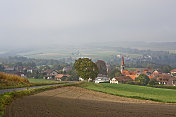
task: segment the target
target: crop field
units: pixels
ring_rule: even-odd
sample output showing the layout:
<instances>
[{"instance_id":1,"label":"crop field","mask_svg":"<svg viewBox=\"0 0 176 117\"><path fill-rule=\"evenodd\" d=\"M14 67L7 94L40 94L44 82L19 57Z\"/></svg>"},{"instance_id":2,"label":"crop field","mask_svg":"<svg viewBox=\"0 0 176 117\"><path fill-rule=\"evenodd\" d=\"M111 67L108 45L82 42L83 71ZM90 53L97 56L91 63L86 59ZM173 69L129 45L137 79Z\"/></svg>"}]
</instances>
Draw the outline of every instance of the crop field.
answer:
<instances>
[{"instance_id":1,"label":"crop field","mask_svg":"<svg viewBox=\"0 0 176 117\"><path fill-rule=\"evenodd\" d=\"M108 94L120 96L125 97L134 98L138 99L149 100L161 102L170 103L176 103L176 90L172 89L165 89L157 88L142 86L133 85L123 84L111 84L107 83L97 84L90 83L86 83L81 86L81 87L92 90L100 92L103 92Z\"/></svg>"},{"instance_id":2,"label":"crop field","mask_svg":"<svg viewBox=\"0 0 176 117\"><path fill-rule=\"evenodd\" d=\"M79 55L74 55L71 53L75 53L78 49L56 49L40 50L36 50L23 53L20 53L19 55L31 58L42 59L56 59L58 60L63 58L72 57L89 57L95 59L95 58L98 59L102 59L107 57L111 57L112 55L115 56L119 54L128 55L133 58L135 58L142 55L138 54L134 54L126 53L122 52L124 53L117 51L119 50L108 49L104 48L106 49L93 48L93 49L88 48L90 49L79 49L79 53L80 51Z\"/></svg>"}]
</instances>

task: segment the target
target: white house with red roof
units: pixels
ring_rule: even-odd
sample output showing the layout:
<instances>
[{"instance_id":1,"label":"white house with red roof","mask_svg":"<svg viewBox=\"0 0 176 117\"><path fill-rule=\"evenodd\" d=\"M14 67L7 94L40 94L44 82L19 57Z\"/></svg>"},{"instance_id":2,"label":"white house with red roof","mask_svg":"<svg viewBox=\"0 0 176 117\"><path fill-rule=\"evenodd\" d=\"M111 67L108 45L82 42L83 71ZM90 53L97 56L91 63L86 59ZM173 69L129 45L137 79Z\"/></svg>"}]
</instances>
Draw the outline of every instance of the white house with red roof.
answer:
<instances>
[{"instance_id":1,"label":"white house with red roof","mask_svg":"<svg viewBox=\"0 0 176 117\"><path fill-rule=\"evenodd\" d=\"M176 78L176 69L174 69L170 71L171 75L171 76L175 76Z\"/></svg>"}]
</instances>

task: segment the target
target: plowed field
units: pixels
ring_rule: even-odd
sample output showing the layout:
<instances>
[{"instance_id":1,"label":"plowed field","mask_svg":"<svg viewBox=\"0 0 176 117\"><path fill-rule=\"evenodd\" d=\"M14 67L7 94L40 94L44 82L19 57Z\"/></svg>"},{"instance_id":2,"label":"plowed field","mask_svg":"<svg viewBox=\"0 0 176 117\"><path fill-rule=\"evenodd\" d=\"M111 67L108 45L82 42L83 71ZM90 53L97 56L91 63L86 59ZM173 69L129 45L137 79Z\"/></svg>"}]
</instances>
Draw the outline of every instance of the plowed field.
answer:
<instances>
[{"instance_id":1,"label":"plowed field","mask_svg":"<svg viewBox=\"0 0 176 117\"><path fill-rule=\"evenodd\" d=\"M8 107L5 112L5 117L169 117L176 116L176 105L174 104L166 104L149 101L144 100L140 100L128 98L120 97L92 91L77 87L62 87L64 88L60 88L43 92L38 94L33 95L24 97L16 100L10 105Z\"/></svg>"}]
</instances>

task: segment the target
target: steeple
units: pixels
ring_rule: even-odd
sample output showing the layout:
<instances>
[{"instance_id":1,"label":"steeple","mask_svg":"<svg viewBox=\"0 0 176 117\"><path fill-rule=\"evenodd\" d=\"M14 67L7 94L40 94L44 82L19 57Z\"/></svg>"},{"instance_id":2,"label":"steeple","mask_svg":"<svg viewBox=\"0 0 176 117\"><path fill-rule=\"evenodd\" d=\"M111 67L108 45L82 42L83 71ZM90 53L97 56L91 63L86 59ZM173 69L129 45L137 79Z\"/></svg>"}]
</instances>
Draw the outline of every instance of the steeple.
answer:
<instances>
[{"instance_id":1,"label":"steeple","mask_svg":"<svg viewBox=\"0 0 176 117\"><path fill-rule=\"evenodd\" d=\"M121 65L124 65L124 57L122 55L122 60Z\"/></svg>"},{"instance_id":2,"label":"steeple","mask_svg":"<svg viewBox=\"0 0 176 117\"><path fill-rule=\"evenodd\" d=\"M125 68L124 59L123 55L122 57L121 66L121 74Z\"/></svg>"}]
</instances>

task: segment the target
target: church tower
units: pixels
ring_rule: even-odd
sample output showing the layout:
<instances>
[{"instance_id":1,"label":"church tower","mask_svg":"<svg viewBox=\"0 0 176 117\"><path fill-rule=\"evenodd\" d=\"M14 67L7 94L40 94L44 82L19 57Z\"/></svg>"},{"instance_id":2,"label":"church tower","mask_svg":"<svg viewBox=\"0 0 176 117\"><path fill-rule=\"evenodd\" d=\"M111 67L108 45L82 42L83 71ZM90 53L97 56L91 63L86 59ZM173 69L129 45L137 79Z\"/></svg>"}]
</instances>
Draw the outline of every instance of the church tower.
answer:
<instances>
[{"instance_id":1,"label":"church tower","mask_svg":"<svg viewBox=\"0 0 176 117\"><path fill-rule=\"evenodd\" d=\"M121 66L121 74L125 68L124 59L123 55L122 57Z\"/></svg>"}]
</instances>

